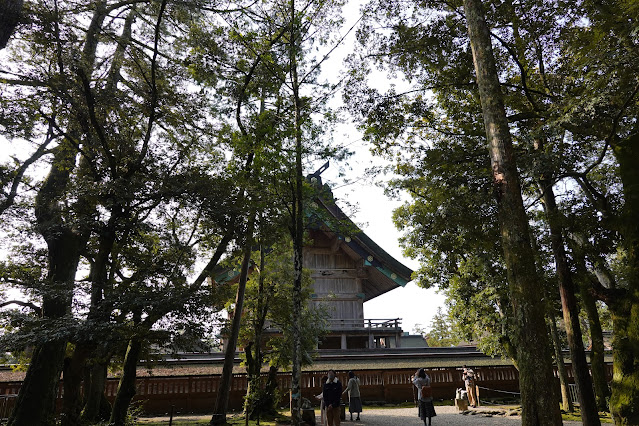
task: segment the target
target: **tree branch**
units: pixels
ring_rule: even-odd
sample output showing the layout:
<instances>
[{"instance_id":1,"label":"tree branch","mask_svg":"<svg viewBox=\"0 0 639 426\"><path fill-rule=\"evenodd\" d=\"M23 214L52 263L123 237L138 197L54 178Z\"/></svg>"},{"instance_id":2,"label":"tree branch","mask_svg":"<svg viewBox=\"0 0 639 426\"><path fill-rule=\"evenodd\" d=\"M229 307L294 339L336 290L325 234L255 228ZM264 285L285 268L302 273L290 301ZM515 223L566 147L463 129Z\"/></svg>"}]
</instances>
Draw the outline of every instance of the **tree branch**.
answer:
<instances>
[{"instance_id":1,"label":"tree branch","mask_svg":"<svg viewBox=\"0 0 639 426\"><path fill-rule=\"evenodd\" d=\"M0 308L2 308L11 305L16 305L29 308L33 310L38 316L41 316L42 312L42 308L36 305L31 302L26 302L18 300L8 300L10 301L0 302Z\"/></svg>"},{"instance_id":2,"label":"tree branch","mask_svg":"<svg viewBox=\"0 0 639 426\"><path fill-rule=\"evenodd\" d=\"M53 134L52 127L50 124L46 139L29 158L22 163L16 172L11 185L11 188L8 193L5 200L0 205L0 215L14 203L18 188L26 171L30 165L47 153L47 147L55 139L56 135Z\"/></svg>"},{"instance_id":3,"label":"tree branch","mask_svg":"<svg viewBox=\"0 0 639 426\"><path fill-rule=\"evenodd\" d=\"M498 40L503 47L507 50L513 60L516 64L520 71L521 78L525 96L528 100L532 106L534 110L538 111L540 110L537 105L530 93L527 82L527 74L525 68L518 58L517 53L514 49L508 45L508 43L496 34L491 32L491 36Z\"/></svg>"},{"instance_id":4,"label":"tree branch","mask_svg":"<svg viewBox=\"0 0 639 426\"><path fill-rule=\"evenodd\" d=\"M162 20L167 4L167 0L163 0L161 4L155 28L154 44L152 60L151 61L151 89L150 112L147 124L147 127L141 151L134 165L126 174L125 179L130 178L141 166L143 161L147 154L151 138L153 126L158 115L156 110L158 101L157 76L157 67L158 47L160 39L160 33Z\"/></svg>"}]
</instances>

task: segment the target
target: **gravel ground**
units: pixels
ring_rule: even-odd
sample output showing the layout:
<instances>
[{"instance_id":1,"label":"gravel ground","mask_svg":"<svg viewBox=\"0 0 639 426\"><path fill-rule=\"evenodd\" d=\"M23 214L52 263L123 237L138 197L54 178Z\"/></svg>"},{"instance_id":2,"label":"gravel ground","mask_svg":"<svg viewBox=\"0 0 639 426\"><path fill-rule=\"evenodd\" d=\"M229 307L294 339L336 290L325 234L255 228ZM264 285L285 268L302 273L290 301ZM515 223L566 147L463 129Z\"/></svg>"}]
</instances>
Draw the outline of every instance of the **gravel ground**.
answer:
<instances>
[{"instance_id":1,"label":"gravel ground","mask_svg":"<svg viewBox=\"0 0 639 426\"><path fill-rule=\"evenodd\" d=\"M521 425L521 418L514 416L505 417L503 416L490 416L486 413L491 409L480 409L471 410L471 414L464 415L459 413L454 406L436 406L437 417L432 418L432 426L514 426ZM367 426L419 426L424 424L417 416L417 408L399 408L397 409L381 409L369 410L362 413L360 422L342 422L342 425L354 426L358 425ZM564 422L564 425L581 425L581 422ZM350 417L347 412L347 419Z\"/></svg>"},{"instance_id":2,"label":"gravel ground","mask_svg":"<svg viewBox=\"0 0 639 426\"><path fill-rule=\"evenodd\" d=\"M521 418L514 416L500 416L487 414L492 409L486 408L471 409L471 414L464 415L459 413L454 406L435 406L437 416L432 419L432 426L516 426L521 425ZM365 410L361 415L361 421L357 422L344 421L341 426L422 426L423 422L417 417L417 408L409 408L374 409L369 410ZM193 421L211 418L207 416L186 416L175 419L181 421ZM144 419L157 422L168 422L167 418ZM566 421L563 425L582 425L582 422ZM317 425L321 426L319 416L317 416ZM346 413L347 419L350 413Z\"/></svg>"}]
</instances>

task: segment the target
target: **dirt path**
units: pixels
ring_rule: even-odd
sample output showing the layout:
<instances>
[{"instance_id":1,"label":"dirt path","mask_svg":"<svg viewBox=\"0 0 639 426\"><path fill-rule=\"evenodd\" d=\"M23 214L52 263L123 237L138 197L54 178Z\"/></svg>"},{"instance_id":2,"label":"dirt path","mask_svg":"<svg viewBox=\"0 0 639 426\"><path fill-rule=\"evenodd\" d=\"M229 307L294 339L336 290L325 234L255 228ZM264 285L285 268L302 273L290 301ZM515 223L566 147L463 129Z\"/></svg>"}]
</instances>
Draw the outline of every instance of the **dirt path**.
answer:
<instances>
[{"instance_id":1,"label":"dirt path","mask_svg":"<svg viewBox=\"0 0 639 426\"><path fill-rule=\"evenodd\" d=\"M449 406L436 406L437 416L432 419L432 426L521 426L521 419L516 416L503 416L490 414L491 409L487 408L476 409L465 415L458 413L455 407ZM417 408L366 409L361 415L361 421L357 422L344 421L341 426L422 426L423 422L417 417ZM194 424L199 420L209 419L211 415L206 416L181 416L175 419L179 424L184 425L190 422ZM566 421L563 425L570 426L582 425L582 422ZM161 422L168 425L168 418L153 418L153 422ZM319 416L317 416L317 425L321 426ZM144 425L144 420L139 423ZM347 413L347 420L350 414Z\"/></svg>"},{"instance_id":2,"label":"dirt path","mask_svg":"<svg viewBox=\"0 0 639 426\"><path fill-rule=\"evenodd\" d=\"M514 416L498 416L489 414L490 408L472 410L470 414L465 415L458 413L455 407L435 406L437 416L432 419L432 426L516 426L521 425L521 418ZM417 416L417 408L398 408L396 409L379 409L369 410L362 413L360 422L342 422L342 425L353 426L361 425L364 426L419 426L424 424ZM581 425L581 422L564 422L564 425ZM346 417L349 418L348 412Z\"/></svg>"}]
</instances>

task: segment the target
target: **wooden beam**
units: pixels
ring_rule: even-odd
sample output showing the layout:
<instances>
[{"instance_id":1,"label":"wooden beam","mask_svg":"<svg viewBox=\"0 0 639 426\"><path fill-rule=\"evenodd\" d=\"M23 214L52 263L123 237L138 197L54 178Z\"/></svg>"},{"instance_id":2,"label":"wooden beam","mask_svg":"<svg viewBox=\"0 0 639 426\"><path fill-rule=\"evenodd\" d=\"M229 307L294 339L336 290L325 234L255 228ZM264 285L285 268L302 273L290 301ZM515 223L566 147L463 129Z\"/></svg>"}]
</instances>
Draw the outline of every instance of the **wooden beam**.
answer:
<instances>
[{"instance_id":1,"label":"wooden beam","mask_svg":"<svg viewBox=\"0 0 639 426\"><path fill-rule=\"evenodd\" d=\"M340 238L334 237L333 244L332 242L331 249L332 253L337 253L341 246L343 241Z\"/></svg>"},{"instance_id":2,"label":"wooden beam","mask_svg":"<svg viewBox=\"0 0 639 426\"><path fill-rule=\"evenodd\" d=\"M332 249L332 247L305 247L304 252L304 254L335 254L335 253Z\"/></svg>"},{"instance_id":3,"label":"wooden beam","mask_svg":"<svg viewBox=\"0 0 639 426\"><path fill-rule=\"evenodd\" d=\"M313 301L362 301L363 299L361 298L360 293L338 293L340 294L332 293L312 293L315 295L312 300Z\"/></svg>"},{"instance_id":4,"label":"wooden beam","mask_svg":"<svg viewBox=\"0 0 639 426\"><path fill-rule=\"evenodd\" d=\"M314 270L311 274L311 278L336 279L350 278L354 279L358 278L358 269L350 269L322 269Z\"/></svg>"}]
</instances>

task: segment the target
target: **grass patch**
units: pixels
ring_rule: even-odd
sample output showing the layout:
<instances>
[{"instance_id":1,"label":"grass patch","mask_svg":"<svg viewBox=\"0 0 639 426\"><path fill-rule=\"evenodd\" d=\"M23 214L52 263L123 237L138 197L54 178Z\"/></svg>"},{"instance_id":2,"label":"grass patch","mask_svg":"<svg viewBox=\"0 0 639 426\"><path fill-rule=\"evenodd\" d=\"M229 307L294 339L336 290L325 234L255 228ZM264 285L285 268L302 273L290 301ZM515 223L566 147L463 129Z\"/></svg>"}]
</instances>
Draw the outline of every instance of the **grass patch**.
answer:
<instances>
[{"instance_id":1,"label":"grass patch","mask_svg":"<svg viewBox=\"0 0 639 426\"><path fill-rule=\"evenodd\" d=\"M208 413L206 414L176 414L173 419L172 425L181 426L193 426L208 425L211 419L212 414ZM290 412L286 409L279 409L275 416L265 416L260 419L260 426L268 426L287 425L291 423ZM156 416L152 417L140 417L136 419L136 424L147 426L165 426L169 424L169 416ZM228 425L236 426L245 424L245 418L242 411L231 410L227 413L226 420ZM253 426L257 425L257 421L251 419L248 425Z\"/></svg>"},{"instance_id":2,"label":"grass patch","mask_svg":"<svg viewBox=\"0 0 639 426\"><path fill-rule=\"evenodd\" d=\"M575 406L575 411L572 413L564 412L562 409L562 419L565 421L581 421L581 417L579 408ZM611 414L606 412L599 412L599 418L602 423L615 423L612 419Z\"/></svg>"},{"instance_id":3,"label":"grass patch","mask_svg":"<svg viewBox=\"0 0 639 426\"><path fill-rule=\"evenodd\" d=\"M174 418L172 424L176 426L201 426L210 424L211 415L205 416L190 416L187 418ZM280 415L274 418L264 419L260 419L260 426L273 426L290 424L290 417ZM146 426L165 426L169 424L169 420L139 419L137 423L138 424ZM227 424L235 426L245 425L245 420L244 416L235 415L227 417ZM253 420L250 420L248 425L253 426L257 426L257 421Z\"/></svg>"}]
</instances>

